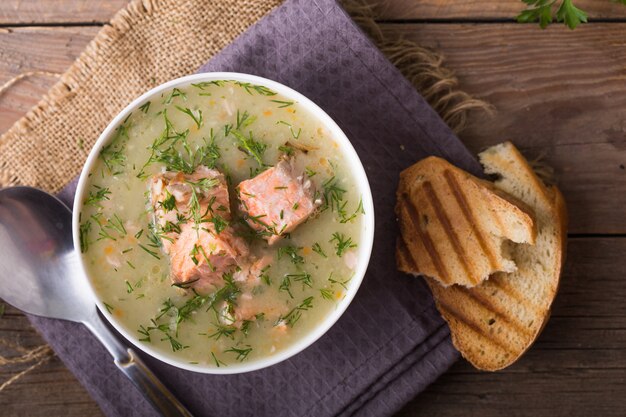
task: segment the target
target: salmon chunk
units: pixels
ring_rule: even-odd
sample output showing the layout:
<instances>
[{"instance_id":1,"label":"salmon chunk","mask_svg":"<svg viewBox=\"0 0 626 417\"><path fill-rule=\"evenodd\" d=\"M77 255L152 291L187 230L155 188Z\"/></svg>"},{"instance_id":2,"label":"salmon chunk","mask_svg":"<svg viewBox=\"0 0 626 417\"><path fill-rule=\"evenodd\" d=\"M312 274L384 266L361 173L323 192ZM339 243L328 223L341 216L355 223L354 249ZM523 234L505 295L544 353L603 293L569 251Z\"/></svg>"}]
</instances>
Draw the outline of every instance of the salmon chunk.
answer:
<instances>
[{"instance_id":1,"label":"salmon chunk","mask_svg":"<svg viewBox=\"0 0 626 417\"><path fill-rule=\"evenodd\" d=\"M220 171L201 166L191 174L168 171L152 176L150 183L150 197L155 225L162 242L163 251L170 256L171 272L170 276L174 284L186 288L193 288L200 291L209 291L223 284L223 275L248 265L248 248L244 240L235 234L229 223L231 219L228 190L224 176Z\"/></svg>"},{"instance_id":2,"label":"salmon chunk","mask_svg":"<svg viewBox=\"0 0 626 417\"><path fill-rule=\"evenodd\" d=\"M246 220L251 227L262 234L270 245L276 242L303 222L314 212L319 203L314 200L314 189L310 179L305 179L303 173L296 173L292 160L281 160L278 164L255 177L240 183L237 188L241 204L240 209L245 214Z\"/></svg>"},{"instance_id":3,"label":"salmon chunk","mask_svg":"<svg viewBox=\"0 0 626 417\"><path fill-rule=\"evenodd\" d=\"M230 227L224 229L218 234L211 223L197 230L190 224L186 224L181 227L181 232L178 238L171 247L170 255L171 267L171 276L173 283L186 289L192 287L201 292L207 292L215 289L223 285L223 274L239 268L241 263L245 267L249 252L244 240L234 234Z\"/></svg>"}]
</instances>

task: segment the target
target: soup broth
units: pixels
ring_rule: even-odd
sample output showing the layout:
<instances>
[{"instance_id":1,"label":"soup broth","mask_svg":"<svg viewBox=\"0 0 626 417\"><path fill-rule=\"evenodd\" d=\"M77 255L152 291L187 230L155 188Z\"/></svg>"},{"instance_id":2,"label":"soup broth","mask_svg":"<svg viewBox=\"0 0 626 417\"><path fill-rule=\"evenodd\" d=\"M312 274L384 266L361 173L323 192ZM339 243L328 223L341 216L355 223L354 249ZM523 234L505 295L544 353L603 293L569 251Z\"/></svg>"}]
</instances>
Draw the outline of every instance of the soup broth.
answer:
<instances>
[{"instance_id":1,"label":"soup broth","mask_svg":"<svg viewBox=\"0 0 626 417\"><path fill-rule=\"evenodd\" d=\"M80 212L80 237L82 257L94 289L109 314L130 333L159 352L193 364L218 367L265 358L284 350L319 325L345 295L357 264L357 254L362 225L363 207L359 188L337 143L319 120L295 102L262 86L226 80L200 83L173 89L144 103L118 127L90 171ZM291 230L285 224L277 231L281 221L265 224L266 215L252 216L251 198L271 200L264 210L274 210L288 186L274 185L269 179L282 163L305 198L311 194L312 212ZM194 243L190 252L181 254L193 260L179 271L171 248L181 239L183 228L192 241L205 232L218 239L226 233L244 245L245 258L233 255L232 263L217 267L210 246ZM204 172L220 173L229 192L222 216L204 207L215 202L210 196L217 180L200 175ZM264 186L263 195L244 194L244 181L257 178L257 186ZM186 197L175 201L172 177L188 188ZM165 176L162 200L154 199L154 182ZM298 202L274 215L286 218L302 208ZM176 213L176 220L165 222L158 214ZM201 273L213 274L213 281L206 281ZM194 270L204 264L204 273Z\"/></svg>"}]
</instances>

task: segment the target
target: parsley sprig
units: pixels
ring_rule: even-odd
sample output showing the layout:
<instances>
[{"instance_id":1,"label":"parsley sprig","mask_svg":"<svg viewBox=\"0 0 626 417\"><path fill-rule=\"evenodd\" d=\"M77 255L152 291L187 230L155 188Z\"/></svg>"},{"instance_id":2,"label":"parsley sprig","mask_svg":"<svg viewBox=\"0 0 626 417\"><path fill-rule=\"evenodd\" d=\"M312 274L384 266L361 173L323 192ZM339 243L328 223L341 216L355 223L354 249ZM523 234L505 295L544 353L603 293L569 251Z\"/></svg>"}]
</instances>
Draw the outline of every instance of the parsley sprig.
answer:
<instances>
[{"instance_id":1,"label":"parsley sprig","mask_svg":"<svg viewBox=\"0 0 626 417\"><path fill-rule=\"evenodd\" d=\"M555 20L558 22L562 22L571 29L575 28L581 23L586 23L588 18L587 13L573 5L573 0L521 0L529 7L517 16L517 21L521 23L538 22L541 28L545 28ZM619 0L620 3L626 4L626 0Z\"/></svg>"}]
</instances>

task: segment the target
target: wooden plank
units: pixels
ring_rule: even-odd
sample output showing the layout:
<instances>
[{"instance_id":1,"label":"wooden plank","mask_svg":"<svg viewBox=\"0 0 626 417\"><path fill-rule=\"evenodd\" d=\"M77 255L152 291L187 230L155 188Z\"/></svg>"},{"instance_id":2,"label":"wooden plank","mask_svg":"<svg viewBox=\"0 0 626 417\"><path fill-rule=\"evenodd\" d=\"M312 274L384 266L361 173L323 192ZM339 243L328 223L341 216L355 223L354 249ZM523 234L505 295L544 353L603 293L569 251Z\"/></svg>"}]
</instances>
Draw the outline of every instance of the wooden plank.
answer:
<instances>
[{"instance_id":1,"label":"wooden plank","mask_svg":"<svg viewBox=\"0 0 626 417\"><path fill-rule=\"evenodd\" d=\"M495 373L478 372L465 362L458 363L450 371L402 410L398 416L466 416L533 415L540 416L567 415L572 417L593 415L620 416L626 414L626 404L622 400L626 394L626 305L621 301L626 290L626 280L622 279L626 238L579 238L570 240L568 256L559 294L555 302L551 319L535 346L518 362L508 369ZM11 415L45 416L57 414L62 406L66 416L96 415L97 409L71 374L56 360L18 381L0 396L0 407ZM41 342L35 331L29 327L27 320L10 307L0 322L0 336L13 340L18 333L25 346L35 346ZM0 382L9 377L9 373L0 373Z\"/></svg>"},{"instance_id":2,"label":"wooden plank","mask_svg":"<svg viewBox=\"0 0 626 417\"><path fill-rule=\"evenodd\" d=\"M475 20L489 20L508 19L513 20L526 6L519 0L429 0L368 0L377 6L382 19L389 20L408 20L412 19L429 20L441 19L470 21ZM588 13L591 20L596 19L626 19L626 7L607 0L574 0L574 4Z\"/></svg>"},{"instance_id":3,"label":"wooden plank","mask_svg":"<svg viewBox=\"0 0 626 417\"><path fill-rule=\"evenodd\" d=\"M626 64L626 50L623 39L626 24L591 24L572 33L559 26L542 31L514 24L475 25L471 24L411 25L387 24L382 27L385 33L415 40L443 52L447 58L446 65L456 70L464 89L495 104L499 112L493 117L477 117L474 126L462 135L462 139L474 151L510 138L530 157L545 154L547 162L555 167L557 178L569 204L571 233L626 233L626 223L618 208L626 206L626 146L624 134L626 130L626 84L623 69ZM93 27L73 27L69 28L20 28L0 31L0 82L29 70L64 71L98 29ZM5 130L32 106L55 80L48 77L35 77L17 84L0 98L0 132Z\"/></svg>"},{"instance_id":4,"label":"wooden plank","mask_svg":"<svg viewBox=\"0 0 626 417\"><path fill-rule=\"evenodd\" d=\"M414 19L435 20L439 19L472 21L477 20L513 19L526 6L519 0L389 0L365 0L378 7L380 18L385 20ZM116 12L127 4L128 0L3 0L0 4L0 24L32 24L103 23L108 21ZM626 7L614 3L609 0L575 0L576 5L589 13L591 19L626 19Z\"/></svg>"},{"instance_id":5,"label":"wooden plank","mask_svg":"<svg viewBox=\"0 0 626 417\"><path fill-rule=\"evenodd\" d=\"M592 24L571 32L564 28L553 27L541 32L515 24L445 24L435 25L413 24L390 24L383 27L385 34L414 40L442 52L446 58L445 65L455 70L463 89L494 104L498 111L493 117L475 117L473 126L460 136L474 152L508 139L516 143L528 157L533 158L544 154L546 162L555 168L556 177L569 205L571 233L626 233L626 225L621 208L626 206L626 74L626 50L623 36L626 24Z\"/></svg>"},{"instance_id":6,"label":"wooden plank","mask_svg":"<svg viewBox=\"0 0 626 417\"><path fill-rule=\"evenodd\" d=\"M82 51L100 28L94 27L72 27L68 28L58 27L46 28L35 27L31 28L18 28L0 29L0 85L21 74L32 72L47 72L60 74L65 71ZM4 132L17 120L36 104L57 79L52 75L34 75L22 79L0 95L0 132Z\"/></svg>"},{"instance_id":7,"label":"wooden plank","mask_svg":"<svg viewBox=\"0 0 626 417\"><path fill-rule=\"evenodd\" d=\"M8 25L23 24L78 23L107 22L116 12L127 4L129 0L1 0L0 5L0 24Z\"/></svg>"}]
</instances>

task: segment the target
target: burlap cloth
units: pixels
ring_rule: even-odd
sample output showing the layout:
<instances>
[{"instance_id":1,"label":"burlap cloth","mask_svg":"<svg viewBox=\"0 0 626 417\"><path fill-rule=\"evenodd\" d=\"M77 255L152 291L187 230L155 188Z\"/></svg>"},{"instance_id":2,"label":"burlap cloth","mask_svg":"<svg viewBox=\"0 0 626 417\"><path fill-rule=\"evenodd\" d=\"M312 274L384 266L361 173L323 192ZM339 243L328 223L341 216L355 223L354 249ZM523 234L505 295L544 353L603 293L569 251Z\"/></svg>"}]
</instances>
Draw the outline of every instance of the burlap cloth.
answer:
<instances>
[{"instance_id":1,"label":"burlap cloth","mask_svg":"<svg viewBox=\"0 0 626 417\"><path fill-rule=\"evenodd\" d=\"M177 1L135 0L121 11L101 31L42 101L0 138L0 186L26 184L57 192L78 174L91 147L100 133L118 111L134 98L154 86L173 78L192 73L241 34L246 29L281 3L277 0L240 1L228 0L213 2L198 0ZM384 38L374 21L373 10L359 1L352 0L343 2L354 19L451 127L458 131L464 126L469 110L488 107L481 102L456 89L457 82L450 71L442 66L442 58L435 53L403 40ZM41 346L30 352L16 346L22 356L17 362L39 361L25 370L44 362L49 356ZM15 377L4 383L0 390L13 381Z\"/></svg>"}]
</instances>

